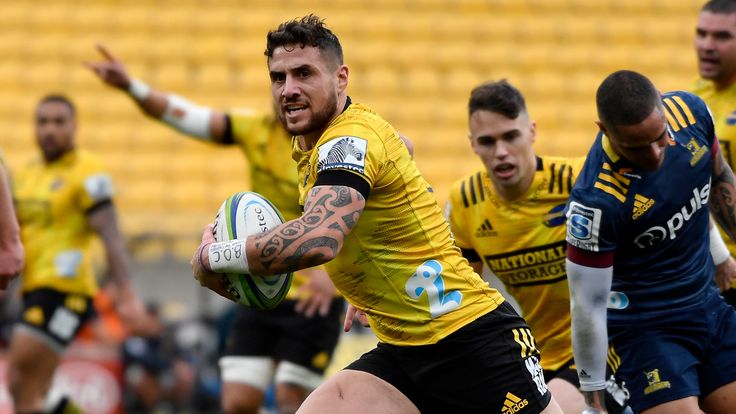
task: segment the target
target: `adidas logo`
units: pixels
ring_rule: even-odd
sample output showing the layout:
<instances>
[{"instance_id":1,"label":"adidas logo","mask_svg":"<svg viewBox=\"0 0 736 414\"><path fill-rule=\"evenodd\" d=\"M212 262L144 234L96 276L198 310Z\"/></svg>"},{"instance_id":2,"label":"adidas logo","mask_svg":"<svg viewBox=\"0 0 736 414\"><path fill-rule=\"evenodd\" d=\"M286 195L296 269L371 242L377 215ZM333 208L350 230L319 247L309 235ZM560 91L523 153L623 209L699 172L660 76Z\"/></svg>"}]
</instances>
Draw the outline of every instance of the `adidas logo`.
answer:
<instances>
[{"instance_id":1,"label":"adidas logo","mask_svg":"<svg viewBox=\"0 0 736 414\"><path fill-rule=\"evenodd\" d=\"M494 231L494 230L489 220L485 219L482 224L481 224L476 231L476 237L487 237L496 236L498 232Z\"/></svg>"},{"instance_id":2,"label":"adidas logo","mask_svg":"<svg viewBox=\"0 0 736 414\"><path fill-rule=\"evenodd\" d=\"M635 220L645 213L654 205L655 201L649 198L643 196L639 194L636 194L634 200L634 205L632 218Z\"/></svg>"},{"instance_id":3,"label":"adidas logo","mask_svg":"<svg viewBox=\"0 0 736 414\"><path fill-rule=\"evenodd\" d=\"M512 414L518 412L528 405L528 400L519 398L510 392L506 393L506 398L504 402L504 405L501 411L502 414Z\"/></svg>"}]
</instances>

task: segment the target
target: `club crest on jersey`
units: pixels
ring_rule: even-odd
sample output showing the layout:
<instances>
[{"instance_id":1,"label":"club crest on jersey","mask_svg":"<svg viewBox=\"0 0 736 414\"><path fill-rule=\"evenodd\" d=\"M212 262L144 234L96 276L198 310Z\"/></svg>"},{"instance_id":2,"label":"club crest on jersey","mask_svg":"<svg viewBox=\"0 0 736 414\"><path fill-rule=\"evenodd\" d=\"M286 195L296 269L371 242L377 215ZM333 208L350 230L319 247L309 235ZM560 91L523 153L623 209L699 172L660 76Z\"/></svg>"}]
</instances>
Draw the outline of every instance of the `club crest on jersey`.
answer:
<instances>
[{"instance_id":1,"label":"club crest on jersey","mask_svg":"<svg viewBox=\"0 0 736 414\"><path fill-rule=\"evenodd\" d=\"M480 226L476 229L475 237L479 238L497 236L498 233L494 229L489 220L485 219Z\"/></svg>"},{"instance_id":2,"label":"club crest on jersey","mask_svg":"<svg viewBox=\"0 0 736 414\"><path fill-rule=\"evenodd\" d=\"M697 141L693 138L692 137L688 143L685 146L692 155L690 162L690 166L695 166L702 158L707 152L707 148L705 146L699 145Z\"/></svg>"},{"instance_id":3,"label":"club crest on jersey","mask_svg":"<svg viewBox=\"0 0 736 414\"><path fill-rule=\"evenodd\" d=\"M600 222L602 217L602 210L588 207L576 202L572 201L567 212L568 223L566 241L574 246L585 250L598 251L599 247L598 242L600 226Z\"/></svg>"},{"instance_id":4,"label":"club crest on jersey","mask_svg":"<svg viewBox=\"0 0 736 414\"><path fill-rule=\"evenodd\" d=\"M655 369L651 371L645 371L644 374L646 377L648 385L644 390L644 394L647 395L659 390L671 388L670 381L662 381L660 377L659 369Z\"/></svg>"},{"instance_id":5,"label":"club crest on jersey","mask_svg":"<svg viewBox=\"0 0 736 414\"><path fill-rule=\"evenodd\" d=\"M320 172L332 169L345 169L357 172L361 174L365 174L365 158L367 146L367 141L361 138L349 136L344 136L332 140L322 145L318 149L318 158L317 171Z\"/></svg>"},{"instance_id":6,"label":"club crest on jersey","mask_svg":"<svg viewBox=\"0 0 736 414\"><path fill-rule=\"evenodd\" d=\"M543 217L543 224L547 227L556 227L564 224L566 219L564 214L564 210L567 205L563 203L554 207L547 212Z\"/></svg>"}]
</instances>

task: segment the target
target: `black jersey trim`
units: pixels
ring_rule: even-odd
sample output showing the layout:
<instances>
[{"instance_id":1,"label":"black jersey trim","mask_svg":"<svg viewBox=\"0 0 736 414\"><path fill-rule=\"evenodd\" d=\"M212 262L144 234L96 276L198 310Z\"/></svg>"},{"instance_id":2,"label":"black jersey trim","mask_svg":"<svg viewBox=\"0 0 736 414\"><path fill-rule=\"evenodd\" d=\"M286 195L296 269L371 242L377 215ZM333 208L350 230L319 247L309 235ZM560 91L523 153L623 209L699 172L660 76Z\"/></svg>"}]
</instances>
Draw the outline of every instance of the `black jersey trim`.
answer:
<instances>
[{"instance_id":1,"label":"black jersey trim","mask_svg":"<svg viewBox=\"0 0 736 414\"><path fill-rule=\"evenodd\" d=\"M214 141L224 144L234 144L235 142L233 134L232 125L232 121L230 115L226 113L225 118L225 130L220 141L216 140Z\"/></svg>"},{"instance_id":2,"label":"black jersey trim","mask_svg":"<svg viewBox=\"0 0 736 414\"><path fill-rule=\"evenodd\" d=\"M326 186L335 185L351 187L357 191L367 200L369 196L371 187L369 182L357 174L345 170L337 169L320 172L313 187L328 185Z\"/></svg>"},{"instance_id":3,"label":"black jersey trim","mask_svg":"<svg viewBox=\"0 0 736 414\"><path fill-rule=\"evenodd\" d=\"M112 204L112 199L108 198L109 199L102 200L97 202L90 207L85 210L84 214L89 216L90 215L104 207L113 205Z\"/></svg>"},{"instance_id":4,"label":"black jersey trim","mask_svg":"<svg viewBox=\"0 0 736 414\"><path fill-rule=\"evenodd\" d=\"M476 250L469 248L460 248L463 257L467 259L470 262L478 262L482 261L481 257L479 255Z\"/></svg>"}]
</instances>

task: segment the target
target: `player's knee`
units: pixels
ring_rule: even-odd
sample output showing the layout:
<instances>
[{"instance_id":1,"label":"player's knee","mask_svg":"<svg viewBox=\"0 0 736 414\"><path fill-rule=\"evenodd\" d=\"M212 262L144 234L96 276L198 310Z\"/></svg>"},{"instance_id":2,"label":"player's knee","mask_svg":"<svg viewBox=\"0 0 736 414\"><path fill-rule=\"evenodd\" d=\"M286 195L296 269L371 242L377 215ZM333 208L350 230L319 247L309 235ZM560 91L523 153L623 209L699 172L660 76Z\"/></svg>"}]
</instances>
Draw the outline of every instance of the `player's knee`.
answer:
<instances>
[{"instance_id":1,"label":"player's knee","mask_svg":"<svg viewBox=\"0 0 736 414\"><path fill-rule=\"evenodd\" d=\"M297 385L285 384L278 384L276 388L276 403L278 407L278 412L281 414L292 414L296 412L308 395L309 391Z\"/></svg>"},{"instance_id":2,"label":"player's knee","mask_svg":"<svg viewBox=\"0 0 736 414\"><path fill-rule=\"evenodd\" d=\"M264 401L264 398L262 394L249 392L243 393L231 393L223 392L221 401L224 414L258 414L260 408Z\"/></svg>"}]
</instances>

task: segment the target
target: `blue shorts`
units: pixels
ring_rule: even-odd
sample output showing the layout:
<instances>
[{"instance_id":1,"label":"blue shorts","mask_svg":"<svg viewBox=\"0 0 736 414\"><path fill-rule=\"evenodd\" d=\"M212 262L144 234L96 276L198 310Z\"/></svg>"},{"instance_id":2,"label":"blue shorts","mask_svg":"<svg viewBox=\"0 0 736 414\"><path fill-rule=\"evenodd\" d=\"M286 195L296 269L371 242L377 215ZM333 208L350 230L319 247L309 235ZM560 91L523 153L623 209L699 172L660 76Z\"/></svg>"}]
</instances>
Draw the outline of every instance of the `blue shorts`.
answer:
<instances>
[{"instance_id":1,"label":"blue shorts","mask_svg":"<svg viewBox=\"0 0 736 414\"><path fill-rule=\"evenodd\" d=\"M618 379L623 380L630 393L629 404L636 413L663 403L693 396L704 397L720 387L736 380L736 311L717 295L710 295L700 306L683 311L674 310L654 321L645 320L626 326L609 326L610 345L609 358L617 367L615 374Z\"/></svg>"}]
</instances>

